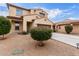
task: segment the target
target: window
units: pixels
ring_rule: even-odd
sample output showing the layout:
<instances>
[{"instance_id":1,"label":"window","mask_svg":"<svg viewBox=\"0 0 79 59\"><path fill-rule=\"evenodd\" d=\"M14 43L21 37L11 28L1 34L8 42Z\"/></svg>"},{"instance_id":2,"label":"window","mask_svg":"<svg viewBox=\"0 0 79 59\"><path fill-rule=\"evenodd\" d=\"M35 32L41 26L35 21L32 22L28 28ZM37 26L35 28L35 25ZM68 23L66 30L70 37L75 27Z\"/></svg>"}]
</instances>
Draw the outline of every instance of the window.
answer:
<instances>
[{"instance_id":1,"label":"window","mask_svg":"<svg viewBox=\"0 0 79 59\"><path fill-rule=\"evenodd\" d=\"M44 17L45 15L45 14L40 12L39 14Z\"/></svg>"},{"instance_id":2,"label":"window","mask_svg":"<svg viewBox=\"0 0 79 59\"><path fill-rule=\"evenodd\" d=\"M15 30L19 30L19 26L15 26Z\"/></svg>"},{"instance_id":3,"label":"window","mask_svg":"<svg viewBox=\"0 0 79 59\"><path fill-rule=\"evenodd\" d=\"M15 24L15 30L19 30L19 23L17 21Z\"/></svg>"},{"instance_id":4,"label":"window","mask_svg":"<svg viewBox=\"0 0 79 59\"><path fill-rule=\"evenodd\" d=\"M22 10L18 9L16 11L16 15L22 15Z\"/></svg>"},{"instance_id":5,"label":"window","mask_svg":"<svg viewBox=\"0 0 79 59\"><path fill-rule=\"evenodd\" d=\"M33 11L36 12L36 10Z\"/></svg>"}]
</instances>

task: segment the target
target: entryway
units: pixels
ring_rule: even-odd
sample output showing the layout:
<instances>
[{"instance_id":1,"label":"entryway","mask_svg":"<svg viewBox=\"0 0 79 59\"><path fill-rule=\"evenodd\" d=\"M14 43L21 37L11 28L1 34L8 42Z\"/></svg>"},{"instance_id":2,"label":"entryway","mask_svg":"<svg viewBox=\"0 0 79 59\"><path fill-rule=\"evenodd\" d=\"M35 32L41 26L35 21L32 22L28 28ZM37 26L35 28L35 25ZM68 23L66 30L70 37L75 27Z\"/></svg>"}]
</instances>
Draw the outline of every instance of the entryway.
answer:
<instances>
[{"instance_id":1,"label":"entryway","mask_svg":"<svg viewBox=\"0 0 79 59\"><path fill-rule=\"evenodd\" d=\"M30 30L32 26L32 22L27 22L27 32L30 32Z\"/></svg>"}]
</instances>

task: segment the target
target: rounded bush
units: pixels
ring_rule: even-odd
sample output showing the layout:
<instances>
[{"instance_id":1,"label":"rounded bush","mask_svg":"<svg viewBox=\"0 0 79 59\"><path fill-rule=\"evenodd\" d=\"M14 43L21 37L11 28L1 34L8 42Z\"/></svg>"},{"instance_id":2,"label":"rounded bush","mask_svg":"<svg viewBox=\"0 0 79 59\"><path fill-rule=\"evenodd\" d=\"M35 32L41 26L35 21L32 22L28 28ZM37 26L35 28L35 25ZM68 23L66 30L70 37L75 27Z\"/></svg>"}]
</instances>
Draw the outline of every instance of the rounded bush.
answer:
<instances>
[{"instance_id":1,"label":"rounded bush","mask_svg":"<svg viewBox=\"0 0 79 59\"><path fill-rule=\"evenodd\" d=\"M72 33L73 27L70 25L66 25L65 28L66 33L69 34L71 31Z\"/></svg>"},{"instance_id":2,"label":"rounded bush","mask_svg":"<svg viewBox=\"0 0 79 59\"><path fill-rule=\"evenodd\" d=\"M3 35L9 33L11 28L11 24L10 21L6 18L2 16L0 16L0 35Z\"/></svg>"},{"instance_id":3,"label":"rounded bush","mask_svg":"<svg viewBox=\"0 0 79 59\"><path fill-rule=\"evenodd\" d=\"M44 28L39 27L31 29L30 34L31 32L31 37L35 40L40 41L44 41L50 39L52 34L52 30L47 28Z\"/></svg>"}]
</instances>

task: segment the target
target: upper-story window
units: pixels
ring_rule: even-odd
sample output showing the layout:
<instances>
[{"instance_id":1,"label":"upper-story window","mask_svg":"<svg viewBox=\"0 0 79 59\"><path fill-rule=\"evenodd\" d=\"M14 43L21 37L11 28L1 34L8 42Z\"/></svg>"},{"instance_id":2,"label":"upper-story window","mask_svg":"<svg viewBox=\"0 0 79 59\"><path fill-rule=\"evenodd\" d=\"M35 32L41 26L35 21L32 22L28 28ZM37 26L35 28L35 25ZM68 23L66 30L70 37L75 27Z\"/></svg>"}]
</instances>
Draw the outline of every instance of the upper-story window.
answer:
<instances>
[{"instance_id":1,"label":"upper-story window","mask_svg":"<svg viewBox=\"0 0 79 59\"><path fill-rule=\"evenodd\" d=\"M22 15L22 10L18 9L16 11L16 15Z\"/></svg>"},{"instance_id":2,"label":"upper-story window","mask_svg":"<svg viewBox=\"0 0 79 59\"><path fill-rule=\"evenodd\" d=\"M43 16L44 18L45 14L40 12L40 14L39 12L40 16Z\"/></svg>"},{"instance_id":3,"label":"upper-story window","mask_svg":"<svg viewBox=\"0 0 79 59\"><path fill-rule=\"evenodd\" d=\"M36 12L36 10L33 11Z\"/></svg>"}]
</instances>

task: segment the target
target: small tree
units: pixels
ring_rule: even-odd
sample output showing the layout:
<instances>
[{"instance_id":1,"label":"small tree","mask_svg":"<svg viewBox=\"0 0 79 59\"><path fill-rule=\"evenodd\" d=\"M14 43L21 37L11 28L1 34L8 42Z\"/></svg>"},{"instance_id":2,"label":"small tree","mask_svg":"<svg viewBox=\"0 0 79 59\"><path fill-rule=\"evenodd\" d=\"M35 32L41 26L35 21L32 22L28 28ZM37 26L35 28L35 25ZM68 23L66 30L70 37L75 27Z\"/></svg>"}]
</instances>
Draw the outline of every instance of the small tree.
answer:
<instances>
[{"instance_id":1,"label":"small tree","mask_svg":"<svg viewBox=\"0 0 79 59\"><path fill-rule=\"evenodd\" d=\"M39 27L31 29L30 34L31 32L31 36L35 41L36 39L39 43L38 44L38 46L44 46L43 40L44 41L45 41L51 38L52 32L52 30L47 28L40 28Z\"/></svg>"},{"instance_id":2,"label":"small tree","mask_svg":"<svg viewBox=\"0 0 79 59\"><path fill-rule=\"evenodd\" d=\"M2 34L4 39L4 35L8 33L9 33L11 28L11 24L9 20L6 18L2 16L0 16L0 34L1 36Z\"/></svg>"},{"instance_id":3,"label":"small tree","mask_svg":"<svg viewBox=\"0 0 79 59\"><path fill-rule=\"evenodd\" d=\"M70 34L70 31L71 33L73 29L72 25L66 25L65 28L66 33L69 34Z\"/></svg>"}]
</instances>

